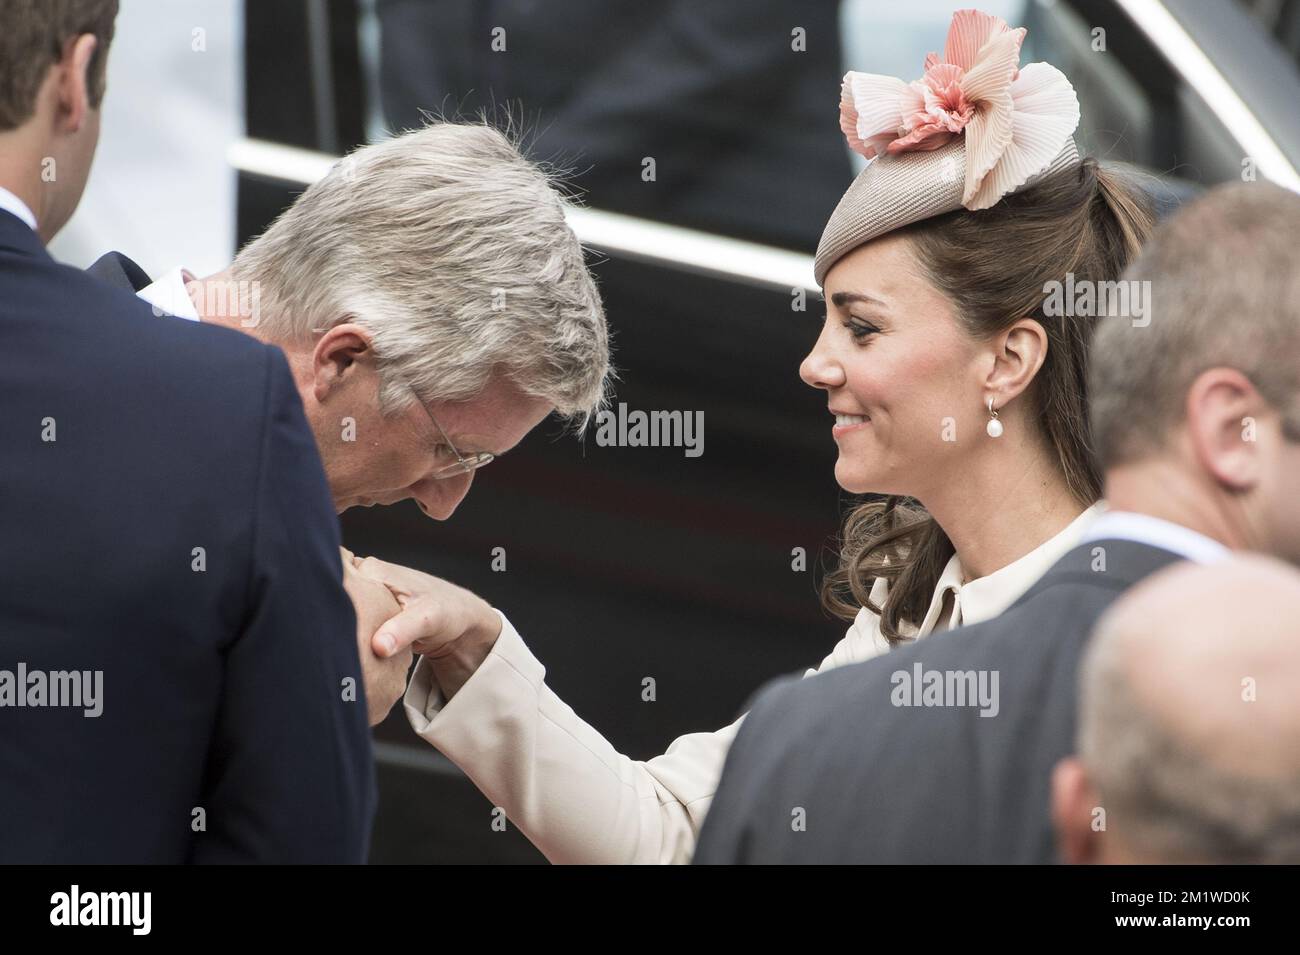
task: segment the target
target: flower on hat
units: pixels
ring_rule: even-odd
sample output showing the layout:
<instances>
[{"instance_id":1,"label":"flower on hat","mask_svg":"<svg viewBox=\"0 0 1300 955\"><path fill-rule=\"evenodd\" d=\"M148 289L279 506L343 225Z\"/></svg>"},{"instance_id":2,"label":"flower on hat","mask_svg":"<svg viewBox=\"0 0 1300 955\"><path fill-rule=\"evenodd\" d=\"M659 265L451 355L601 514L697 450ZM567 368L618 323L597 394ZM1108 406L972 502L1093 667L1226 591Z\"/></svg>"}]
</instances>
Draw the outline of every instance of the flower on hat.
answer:
<instances>
[{"instance_id":1,"label":"flower on hat","mask_svg":"<svg viewBox=\"0 0 1300 955\"><path fill-rule=\"evenodd\" d=\"M942 61L936 52L926 55L923 78L910 83L885 75L850 72L843 79L839 122L851 148L870 160L879 155L938 149L960 136L965 140L966 172L962 204L969 209L986 209L1050 164L1076 129L1080 117L1076 93L1065 75L1043 61L1018 68L1025 28L1010 29L1003 19L972 9L954 13Z\"/></svg>"}]
</instances>

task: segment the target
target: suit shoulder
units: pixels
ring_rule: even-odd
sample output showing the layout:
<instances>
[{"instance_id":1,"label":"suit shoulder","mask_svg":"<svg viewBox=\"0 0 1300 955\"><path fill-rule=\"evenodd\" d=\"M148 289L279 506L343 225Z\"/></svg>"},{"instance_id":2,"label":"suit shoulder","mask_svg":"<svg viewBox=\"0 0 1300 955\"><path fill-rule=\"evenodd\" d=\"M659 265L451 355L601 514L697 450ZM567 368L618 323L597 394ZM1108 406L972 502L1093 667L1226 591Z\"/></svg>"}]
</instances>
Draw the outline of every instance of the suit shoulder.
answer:
<instances>
[{"instance_id":1,"label":"suit shoulder","mask_svg":"<svg viewBox=\"0 0 1300 955\"><path fill-rule=\"evenodd\" d=\"M59 263L48 263L57 273L58 283L44 282L37 286L38 293L51 299L50 304L54 309L76 307L75 315L90 315L89 326L120 332L128 332L146 339L184 343L188 338L215 352L238 356L251 357L269 348L250 335L209 323L190 321L166 315L135 294L101 280L79 269ZM104 326L101 320L108 317L126 323L125 327L110 325Z\"/></svg>"},{"instance_id":2,"label":"suit shoulder","mask_svg":"<svg viewBox=\"0 0 1300 955\"><path fill-rule=\"evenodd\" d=\"M134 294L101 281L77 269L59 265L61 291L53 293L52 310L77 323L79 333L121 342L121 359L152 367L154 375L183 382L198 374L204 391L225 395L248 389L255 380L264 380L270 365L285 363L280 350L238 330L162 314Z\"/></svg>"},{"instance_id":3,"label":"suit shoulder","mask_svg":"<svg viewBox=\"0 0 1300 955\"><path fill-rule=\"evenodd\" d=\"M801 681L776 681L770 686L770 706L779 700L789 713L811 714L818 708L828 715L855 699L879 697L882 686L888 686L896 673L919 664L935 669L1017 665L1027 666L1056 657L1062 642L1052 636L1072 638L1071 643L1086 637L1097 608L1108 600L1112 590L1098 582L1067 580L1053 585L991 620L931 635L900 646L878 657L810 675ZM755 700L755 711L763 699Z\"/></svg>"},{"instance_id":4,"label":"suit shoulder","mask_svg":"<svg viewBox=\"0 0 1300 955\"><path fill-rule=\"evenodd\" d=\"M737 741L759 740L767 751L774 751L773 741L778 740L792 745L809 733L819 733L828 722L833 722L846 705L845 694L861 689L855 681L829 678L850 670L859 670L868 664L854 664L802 677L789 675L776 678L765 684L753 695Z\"/></svg>"}]
</instances>

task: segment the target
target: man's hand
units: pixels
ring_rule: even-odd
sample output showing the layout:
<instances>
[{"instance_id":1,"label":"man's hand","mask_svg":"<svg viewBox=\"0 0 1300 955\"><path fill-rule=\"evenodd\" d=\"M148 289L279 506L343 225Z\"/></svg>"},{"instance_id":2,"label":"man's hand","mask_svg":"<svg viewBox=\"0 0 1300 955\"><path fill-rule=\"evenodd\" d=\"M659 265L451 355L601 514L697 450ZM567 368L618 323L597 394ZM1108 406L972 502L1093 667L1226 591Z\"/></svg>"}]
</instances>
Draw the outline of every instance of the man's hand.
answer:
<instances>
[{"instance_id":1,"label":"man's hand","mask_svg":"<svg viewBox=\"0 0 1300 955\"><path fill-rule=\"evenodd\" d=\"M372 650L372 637L381 626L401 612L401 607L392 592L382 583L363 575L358 569L356 559L347 549L341 549L343 562L343 584L354 605L357 621L357 637L370 725L374 726L381 722L404 692L413 655L409 650L379 657Z\"/></svg>"},{"instance_id":2,"label":"man's hand","mask_svg":"<svg viewBox=\"0 0 1300 955\"><path fill-rule=\"evenodd\" d=\"M387 586L401 605L401 612L381 626L374 636L373 651L378 657L387 658L394 654L408 656L412 649L426 658L446 699L450 699L487 657L501 632L501 618L487 603L470 591L428 574L371 557L357 563L360 573Z\"/></svg>"}]
</instances>

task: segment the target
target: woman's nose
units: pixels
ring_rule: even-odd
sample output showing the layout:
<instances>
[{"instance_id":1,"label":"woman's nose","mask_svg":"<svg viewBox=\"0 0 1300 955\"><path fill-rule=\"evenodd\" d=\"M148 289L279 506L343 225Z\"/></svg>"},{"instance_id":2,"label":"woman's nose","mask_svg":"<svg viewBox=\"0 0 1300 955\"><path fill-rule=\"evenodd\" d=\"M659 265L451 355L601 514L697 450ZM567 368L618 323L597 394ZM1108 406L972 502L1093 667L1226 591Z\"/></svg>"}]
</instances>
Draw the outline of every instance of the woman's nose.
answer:
<instances>
[{"instance_id":1,"label":"woman's nose","mask_svg":"<svg viewBox=\"0 0 1300 955\"><path fill-rule=\"evenodd\" d=\"M822 336L802 362L799 371L801 379L809 386L828 390L843 385L845 380L844 370L837 360L829 353Z\"/></svg>"}]
</instances>

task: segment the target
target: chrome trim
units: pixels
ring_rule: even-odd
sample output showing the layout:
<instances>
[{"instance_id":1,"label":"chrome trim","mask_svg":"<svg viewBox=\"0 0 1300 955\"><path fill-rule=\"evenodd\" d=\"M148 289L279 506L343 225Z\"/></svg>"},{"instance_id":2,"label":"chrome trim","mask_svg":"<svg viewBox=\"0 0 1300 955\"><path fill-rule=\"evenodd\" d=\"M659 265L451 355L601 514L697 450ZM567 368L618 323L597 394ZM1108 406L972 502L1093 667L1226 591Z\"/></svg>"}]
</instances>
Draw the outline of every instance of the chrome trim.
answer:
<instances>
[{"instance_id":1,"label":"chrome trim","mask_svg":"<svg viewBox=\"0 0 1300 955\"><path fill-rule=\"evenodd\" d=\"M820 296L820 289L813 276L813 257L773 247L590 208L570 208L568 220L583 246L619 258L632 259L791 294L797 289ZM226 158L232 167L247 174L307 187L324 176L338 158L322 152L287 146L264 140L246 138L230 144Z\"/></svg>"},{"instance_id":2,"label":"chrome trim","mask_svg":"<svg viewBox=\"0 0 1300 955\"><path fill-rule=\"evenodd\" d=\"M1300 192L1300 175L1264 125L1240 97L1220 71L1160 0L1115 0L1153 45L1160 50L1169 64L1203 100L1245 152L1245 156L1254 159L1261 175L1293 191Z\"/></svg>"}]
</instances>

